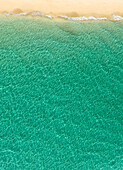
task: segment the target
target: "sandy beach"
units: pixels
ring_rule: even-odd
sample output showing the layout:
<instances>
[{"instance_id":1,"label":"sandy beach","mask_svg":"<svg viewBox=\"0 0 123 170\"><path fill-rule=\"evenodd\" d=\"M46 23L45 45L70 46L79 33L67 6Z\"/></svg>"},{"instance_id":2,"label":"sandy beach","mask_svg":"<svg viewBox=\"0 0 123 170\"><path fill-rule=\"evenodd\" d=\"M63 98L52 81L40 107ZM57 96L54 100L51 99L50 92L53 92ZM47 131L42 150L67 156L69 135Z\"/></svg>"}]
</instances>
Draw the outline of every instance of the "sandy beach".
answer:
<instances>
[{"instance_id":1,"label":"sandy beach","mask_svg":"<svg viewBox=\"0 0 123 170\"><path fill-rule=\"evenodd\" d=\"M53 16L60 15L65 15L74 17L81 16L88 16L92 15L96 17L101 17L108 16L106 17L113 15L111 14L116 14L122 16L123 16L123 1L121 0L107 0L109 1L103 0L86 0L88 1L80 0L34 0L17 0L19 1L11 0L1 0L0 3L0 10L1 12L5 11L10 12L14 11L14 12L18 13L22 11L25 12L35 10L39 10L46 14L49 14ZM14 10L17 9L19 10Z\"/></svg>"}]
</instances>

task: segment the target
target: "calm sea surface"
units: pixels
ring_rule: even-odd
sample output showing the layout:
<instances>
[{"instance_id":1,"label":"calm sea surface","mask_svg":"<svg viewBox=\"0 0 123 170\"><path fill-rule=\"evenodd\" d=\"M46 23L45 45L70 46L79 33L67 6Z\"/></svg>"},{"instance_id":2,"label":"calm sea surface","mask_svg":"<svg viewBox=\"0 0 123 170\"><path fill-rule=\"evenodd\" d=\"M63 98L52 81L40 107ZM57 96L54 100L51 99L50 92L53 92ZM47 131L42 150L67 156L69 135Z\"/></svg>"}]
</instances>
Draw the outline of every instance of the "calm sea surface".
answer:
<instances>
[{"instance_id":1,"label":"calm sea surface","mask_svg":"<svg viewBox=\"0 0 123 170\"><path fill-rule=\"evenodd\" d=\"M123 22L101 21L93 21L79 22L60 20L54 20L24 17L8 17L0 17L0 170L39 170L37 169L45 170L108 170L113 169L121 170L123 167L122 157L123 151L123 121L122 93L123 86L122 82L123 74Z\"/></svg>"}]
</instances>

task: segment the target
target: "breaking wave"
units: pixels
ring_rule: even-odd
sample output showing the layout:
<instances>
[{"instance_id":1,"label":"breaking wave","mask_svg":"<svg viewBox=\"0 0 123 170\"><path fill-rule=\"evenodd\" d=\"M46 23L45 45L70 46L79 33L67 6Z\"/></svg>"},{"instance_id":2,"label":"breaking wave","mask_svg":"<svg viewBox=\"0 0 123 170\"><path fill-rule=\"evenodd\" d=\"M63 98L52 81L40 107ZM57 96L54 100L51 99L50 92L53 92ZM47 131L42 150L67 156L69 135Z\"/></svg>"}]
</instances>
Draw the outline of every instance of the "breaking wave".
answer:
<instances>
[{"instance_id":1,"label":"breaking wave","mask_svg":"<svg viewBox=\"0 0 123 170\"><path fill-rule=\"evenodd\" d=\"M109 19L107 17L103 17L97 18L93 16L85 17L86 16L76 17L71 17L60 15L53 17L50 15L46 15L43 13L39 11L33 11L31 12L25 12L16 14L12 12L6 13L2 13L6 16L14 15L17 16L38 16L45 17L51 19L60 18L69 20L80 21L95 20L108 20L118 21L123 20L123 17L121 16L115 15L111 15L113 16Z\"/></svg>"}]
</instances>

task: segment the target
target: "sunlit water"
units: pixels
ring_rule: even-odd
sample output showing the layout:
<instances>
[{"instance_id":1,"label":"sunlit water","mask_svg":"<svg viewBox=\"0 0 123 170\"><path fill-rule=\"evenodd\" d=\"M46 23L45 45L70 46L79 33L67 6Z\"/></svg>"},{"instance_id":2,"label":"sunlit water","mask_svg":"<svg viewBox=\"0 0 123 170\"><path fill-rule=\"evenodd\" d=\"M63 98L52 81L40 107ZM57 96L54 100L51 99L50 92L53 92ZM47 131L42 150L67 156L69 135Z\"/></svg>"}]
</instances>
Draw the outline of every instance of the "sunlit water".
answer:
<instances>
[{"instance_id":1,"label":"sunlit water","mask_svg":"<svg viewBox=\"0 0 123 170\"><path fill-rule=\"evenodd\" d=\"M35 170L42 169L46 170L50 169L71 170L85 170L90 169L94 170L105 169L117 169L119 170L123 168L122 160L123 138L122 134L123 130L122 121L123 117L122 98L123 52L123 22L101 21L92 21L80 22L60 20L53 20L25 17L1 17L0 20L0 117L0 169L4 170L25 169Z\"/></svg>"}]
</instances>

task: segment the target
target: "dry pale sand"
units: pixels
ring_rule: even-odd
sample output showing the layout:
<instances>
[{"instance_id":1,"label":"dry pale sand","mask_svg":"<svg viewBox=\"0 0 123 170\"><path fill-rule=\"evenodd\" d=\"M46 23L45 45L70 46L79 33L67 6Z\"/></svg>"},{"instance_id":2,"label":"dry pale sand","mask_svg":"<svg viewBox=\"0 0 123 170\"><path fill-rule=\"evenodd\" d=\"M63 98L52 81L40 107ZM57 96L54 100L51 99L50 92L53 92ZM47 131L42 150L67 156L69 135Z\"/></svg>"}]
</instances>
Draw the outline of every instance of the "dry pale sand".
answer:
<instances>
[{"instance_id":1,"label":"dry pale sand","mask_svg":"<svg viewBox=\"0 0 123 170\"><path fill-rule=\"evenodd\" d=\"M21 9L23 12L35 10L39 10L45 13L45 14L58 15L76 16L80 16L85 15L83 16L88 16L92 15L98 17L109 16L113 14L115 14L123 16L123 0L0 0L0 11L7 11L9 12L14 10L14 12L17 13L21 12ZM18 10L16 10L14 9L18 8Z\"/></svg>"}]
</instances>

